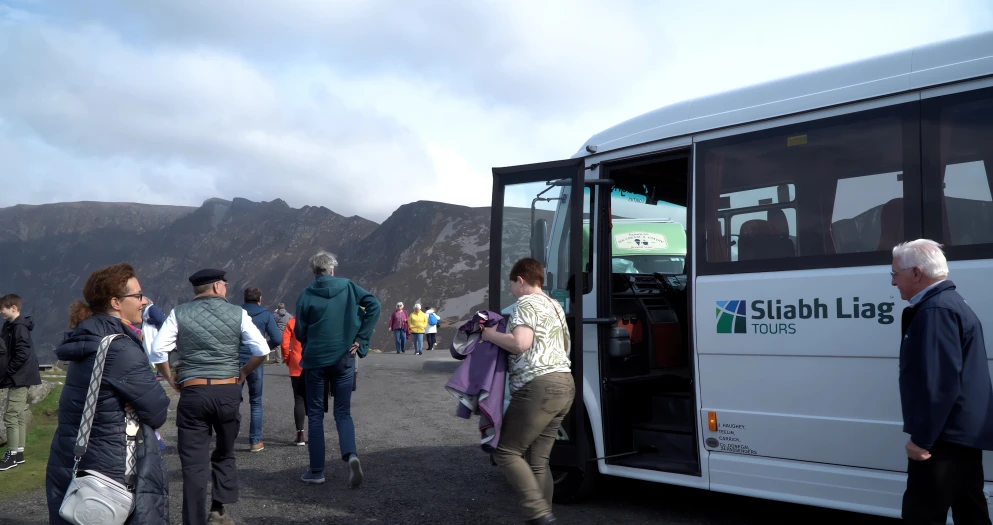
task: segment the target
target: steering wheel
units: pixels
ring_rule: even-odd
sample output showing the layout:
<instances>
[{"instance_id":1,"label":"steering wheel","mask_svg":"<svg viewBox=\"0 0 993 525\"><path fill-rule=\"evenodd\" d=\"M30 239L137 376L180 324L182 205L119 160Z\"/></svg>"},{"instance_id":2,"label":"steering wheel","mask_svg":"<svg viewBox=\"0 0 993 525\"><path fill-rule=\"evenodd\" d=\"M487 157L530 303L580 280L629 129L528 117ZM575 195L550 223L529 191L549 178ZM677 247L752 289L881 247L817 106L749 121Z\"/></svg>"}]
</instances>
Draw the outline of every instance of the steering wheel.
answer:
<instances>
[{"instance_id":1,"label":"steering wheel","mask_svg":"<svg viewBox=\"0 0 993 525\"><path fill-rule=\"evenodd\" d=\"M665 275L659 272L654 272L652 275L661 285L666 292L676 294L678 291L670 284Z\"/></svg>"}]
</instances>

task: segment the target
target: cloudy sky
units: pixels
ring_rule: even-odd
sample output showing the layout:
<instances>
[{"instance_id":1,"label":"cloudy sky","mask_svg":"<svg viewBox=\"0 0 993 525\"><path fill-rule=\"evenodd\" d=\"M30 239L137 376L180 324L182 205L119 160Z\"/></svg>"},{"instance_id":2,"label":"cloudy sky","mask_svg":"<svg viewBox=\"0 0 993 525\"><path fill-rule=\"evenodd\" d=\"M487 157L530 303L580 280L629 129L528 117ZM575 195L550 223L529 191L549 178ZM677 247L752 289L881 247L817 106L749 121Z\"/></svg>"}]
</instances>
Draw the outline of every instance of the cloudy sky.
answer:
<instances>
[{"instance_id":1,"label":"cloudy sky","mask_svg":"<svg viewBox=\"0 0 993 525\"><path fill-rule=\"evenodd\" d=\"M82 200L198 205L207 198L283 199L293 206L322 205L345 215L358 214L381 222L400 204L425 199L472 205L489 204L490 168L571 157L598 130L675 101L993 28L993 3L988 0L835 0L831 2L706 0L696 2L615 0L530 1L242 0L86 0L0 0L0 206Z\"/></svg>"}]
</instances>

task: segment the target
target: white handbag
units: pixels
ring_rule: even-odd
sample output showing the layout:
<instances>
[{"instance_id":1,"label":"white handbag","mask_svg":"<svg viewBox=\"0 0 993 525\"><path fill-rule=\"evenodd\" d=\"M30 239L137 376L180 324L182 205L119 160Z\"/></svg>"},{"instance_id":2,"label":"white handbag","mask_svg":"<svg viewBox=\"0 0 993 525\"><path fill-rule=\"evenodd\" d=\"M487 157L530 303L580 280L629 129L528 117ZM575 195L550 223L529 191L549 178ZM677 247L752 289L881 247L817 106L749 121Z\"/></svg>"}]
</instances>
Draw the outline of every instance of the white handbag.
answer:
<instances>
[{"instance_id":1,"label":"white handbag","mask_svg":"<svg viewBox=\"0 0 993 525\"><path fill-rule=\"evenodd\" d=\"M85 401L83 413L74 449L75 458L72 481L66 491L59 513L62 518L75 525L123 525L134 509L135 459L136 440L140 426L135 415L126 413L125 479L127 484L122 484L96 471L87 470L77 473L79 462L86 452L97 403L106 357L111 341L121 334L103 337L97 352Z\"/></svg>"}]
</instances>

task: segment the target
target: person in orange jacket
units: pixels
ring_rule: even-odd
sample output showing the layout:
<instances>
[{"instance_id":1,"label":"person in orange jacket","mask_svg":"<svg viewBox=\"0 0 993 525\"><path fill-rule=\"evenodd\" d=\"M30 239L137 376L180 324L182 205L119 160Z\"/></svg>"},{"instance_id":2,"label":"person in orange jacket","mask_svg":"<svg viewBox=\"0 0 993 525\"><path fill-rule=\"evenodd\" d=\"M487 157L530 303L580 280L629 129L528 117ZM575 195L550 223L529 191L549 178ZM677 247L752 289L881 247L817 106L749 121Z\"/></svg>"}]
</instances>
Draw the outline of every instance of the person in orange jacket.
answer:
<instances>
[{"instance_id":1,"label":"person in orange jacket","mask_svg":"<svg viewBox=\"0 0 993 525\"><path fill-rule=\"evenodd\" d=\"M305 383L300 364L302 356L302 345L295 336L294 331L296 323L296 317L291 317L287 322L284 328L281 348L283 359L289 370L294 400L294 418L296 429L294 444L300 446L306 445L305 436L305 427L307 423L305 405Z\"/></svg>"}]
</instances>

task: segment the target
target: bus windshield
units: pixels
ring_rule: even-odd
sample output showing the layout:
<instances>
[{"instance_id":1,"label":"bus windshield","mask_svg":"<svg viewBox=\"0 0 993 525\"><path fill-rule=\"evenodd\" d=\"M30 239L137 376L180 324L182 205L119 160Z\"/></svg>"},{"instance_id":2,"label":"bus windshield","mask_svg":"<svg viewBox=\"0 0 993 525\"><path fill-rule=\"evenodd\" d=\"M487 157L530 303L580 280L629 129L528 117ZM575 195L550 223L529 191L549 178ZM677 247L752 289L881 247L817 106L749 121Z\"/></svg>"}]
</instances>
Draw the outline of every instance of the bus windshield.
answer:
<instances>
[{"instance_id":1,"label":"bus windshield","mask_svg":"<svg viewBox=\"0 0 993 525\"><path fill-rule=\"evenodd\" d=\"M643 185L639 188L613 189L611 193L611 251L612 273L643 274L659 273L670 274L684 274L687 249L686 236L686 207L651 198L655 189Z\"/></svg>"}]
</instances>

